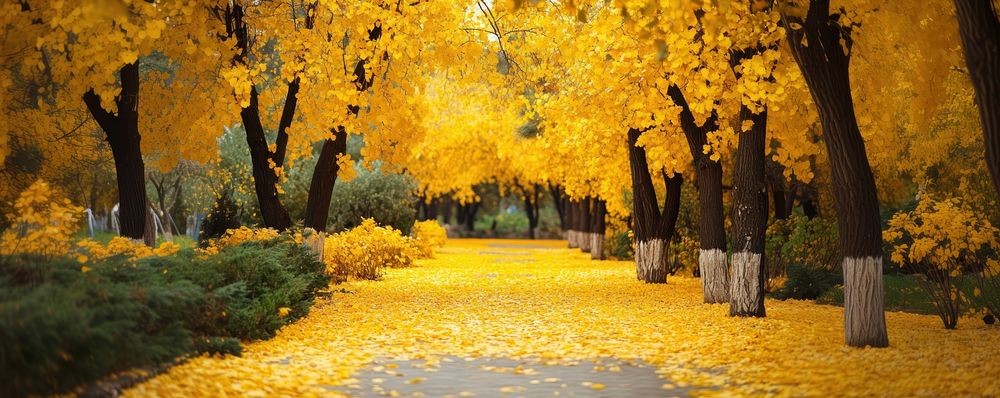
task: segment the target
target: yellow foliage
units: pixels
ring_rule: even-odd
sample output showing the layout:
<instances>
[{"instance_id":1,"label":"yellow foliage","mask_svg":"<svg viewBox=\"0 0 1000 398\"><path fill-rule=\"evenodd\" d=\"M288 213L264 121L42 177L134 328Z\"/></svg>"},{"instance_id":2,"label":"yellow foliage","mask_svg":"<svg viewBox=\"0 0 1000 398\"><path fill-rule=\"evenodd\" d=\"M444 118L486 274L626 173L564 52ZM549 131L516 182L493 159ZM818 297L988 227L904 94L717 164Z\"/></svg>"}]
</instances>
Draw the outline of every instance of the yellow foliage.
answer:
<instances>
[{"instance_id":1,"label":"yellow foliage","mask_svg":"<svg viewBox=\"0 0 1000 398\"><path fill-rule=\"evenodd\" d=\"M892 261L902 265L908 264L927 263L940 270L957 273L962 260L969 259L982 249L990 247L998 249L998 230L983 216L972 210L961 198L951 198L938 201L924 194L915 210L907 212L899 212L890 219L888 229L882 234L885 240L893 245Z\"/></svg>"},{"instance_id":2,"label":"yellow foliage","mask_svg":"<svg viewBox=\"0 0 1000 398\"><path fill-rule=\"evenodd\" d=\"M444 246L447 240L447 234L444 228L435 220L427 220L425 221L419 221L415 222L411 230L411 234L414 239L417 250L421 258L433 258L435 249Z\"/></svg>"},{"instance_id":3,"label":"yellow foliage","mask_svg":"<svg viewBox=\"0 0 1000 398\"><path fill-rule=\"evenodd\" d=\"M617 361L645 361L665 380L662 395L683 394L717 396L791 396L824 397L869 395L900 396L1000 396L1000 359L990 347L1000 346L1000 332L979 322L965 322L956 330L941 329L935 316L888 311L886 320L892 346L882 349L848 349L843 346L842 308L797 300L767 300L767 318L737 318L728 316L727 305L703 305L699 279L673 276L668 285L647 284L636 280L634 262L593 260L558 241L451 240L435 259L422 262L420 267L389 270L382 281L353 281L342 286L352 292L318 300L308 317L282 328L274 339L248 344L241 357L197 357L125 392L126 397L223 396L330 396L329 387L361 383L350 378L365 370L411 374L409 365L397 366L397 361L416 359L430 368L453 359L509 358L528 362L547 382L554 381L545 364L578 364L591 359L605 359L605 366ZM610 371L594 373L591 386L605 383L609 392L621 379ZM477 391L477 396L501 396L500 390ZM530 387L520 395L533 395Z\"/></svg>"},{"instance_id":4,"label":"yellow foliage","mask_svg":"<svg viewBox=\"0 0 1000 398\"><path fill-rule=\"evenodd\" d=\"M12 225L0 237L0 254L27 253L45 255L64 255L70 250L72 237L77 228L77 222L84 209L74 205L67 199L63 199L59 193L45 182L38 180L20 194L14 203L14 213L8 216Z\"/></svg>"},{"instance_id":5,"label":"yellow foliage","mask_svg":"<svg viewBox=\"0 0 1000 398\"><path fill-rule=\"evenodd\" d=\"M105 246L99 243L91 240L84 240L77 243L78 248L87 255L80 254L78 258L82 263L91 260L98 260L116 256L124 256L131 259L135 259L149 257L153 256L160 257L172 255L176 253L180 250L180 246L172 242L164 242L155 248L148 247L141 242L120 236L112 238Z\"/></svg>"},{"instance_id":6,"label":"yellow foliage","mask_svg":"<svg viewBox=\"0 0 1000 398\"><path fill-rule=\"evenodd\" d=\"M214 255L227 248L235 246L248 241L263 241L277 238L280 234L277 230L270 228L251 228L244 226L239 228L227 230L225 234L219 238L210 240L204 248L195 249L198 253L204 256ZM301 234L297 233L295 237L297 243L301 243Z\"/></svg>"},{"instance_id":7,"label":"yellow foliage","mask_svg":"<svg viewBox=\"0 0 1000 398\"><path fill-rule=\"evenodd\" d=\"M417 245L414 238L403 236L401 232L389 226L383 227L378 226L373 219L363 219L361 225L350 230L332 235L326 239L324 249L324 260L329 274L344 277L375 280L381 278L386 267L406 267L412 265L415 258L419 257Z\"/></svg>"}]
</instances>

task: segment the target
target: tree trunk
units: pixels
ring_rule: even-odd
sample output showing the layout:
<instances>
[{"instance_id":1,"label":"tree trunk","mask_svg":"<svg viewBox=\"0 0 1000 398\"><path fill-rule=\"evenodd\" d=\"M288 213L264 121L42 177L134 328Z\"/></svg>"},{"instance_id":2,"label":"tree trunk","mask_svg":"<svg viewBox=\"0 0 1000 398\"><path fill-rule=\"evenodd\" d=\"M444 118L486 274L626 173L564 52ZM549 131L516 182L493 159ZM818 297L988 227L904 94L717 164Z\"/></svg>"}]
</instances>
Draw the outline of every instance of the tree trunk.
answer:
<instances>
[{"instance_id":1,"label":"tree trunk","mask_svg":"<svg viewBox=\"0 0 1000 398\"><path fill-rule=\"evenodd\" d=\"M562 189L559 185L554 185L550 183L548 186L551 194L553 205L556 209L560 224L560 229L563 234L563 238L566 239L567 227L567 201Z\"/></svg>"},{"instance_id":2,"label":"tree trunk","mask_svg":"<svg viewBox=\"0 0 1000 398\"><path fill-rule=\"evenodd\" d=\"M786 184L784 176L784 167L772 159L767 158L765 168L765 176L768 189L770 193L773 206L774 219L779 220L787 219L790 214L789 208L786 204Z\"/></svg>"},{"instance_id":3,"label":"tree trunk","mask_svg":"<svg viewBox=\"0 0 1000 398\"><path fill-rule=\"evenodd\" d=\"M599 199L595 199L594 208L594 212L592 217L591 238L591 258L595 260L605 260L604 246L606 226L606 201Z\"/></svg>"},{"instance_id":4,"label":"tree trunk","mask_svg":"<svg viewBox=\"0 0 1000 398\"><path fill-rule=\"evenodd\" d=\"M884 312L884 295L882 273L882 240L879 207L874 179L866 154L864 141L858 128L850 90L849 65L849 53L852 43L849 28L842 27L835 16L829 15L829 0L812 0L805 21L783 15L784 20L802 25L801 29L786 29L787 40L810 90L824 130L823 139L827 149L832 176L834 203L837 212L840 247L843 257L844 289L845 339L848 345L858 347L868 346L881 347L888 346ZM803 36L809 45L802 46Z\"/></svg>"},{"instance_id":5,"label":"tree trunk","mask_svg":"<svg viewBox=\"0 0 1000 398\"><path fill-rule=\"evenodd\" d=\"M579 243L578 237L579 231L579 201L575 200L570 200L567 207L567 239L569 248L579 248Z\"/></svg>"},{"instance_id":6,"label":"tree trunk","mask_svg":"<svg viewBox=\"0 0 1000 398\"><path fill-rule=\"evenodd\" d=\"M587 195L581 203L580 229L579 246L582 252L589 253L591 249L591 235L592 211L593 201L591 197Z\"/></svg>"},{"instance_id":7,"label":"tree trunk","mask_svg":"<svg viewBox=\"0 0 1000 398\"><path fill-rule=\"evenodd\" d=\"M143 240L146 227L147 203L144 163L142 157L140 144L141 136L138 129L139 73L137 62L123 66L120 70L121 92L115 99L118 107L118 115L108 112L101 107L101 98L92 90L87 92L83 99L91 114L105 133L114 159L119 201L119 215L120 235L135 240Z\"/></svg>"},{"instance_id":8,"label":"tree trunk","mask_svg":"<svg viewBox=\"0 0 1000 398\"><path fill-rule=\"evenodd\" d=\"M985 159L990 172L995 190L1000 194L1000 17L994 3L989 0L955 0L956 11L962 43L969 74L976 94L975 98L979 111L984 136L985 152Z\"/></svg>"},{"instance_id":9,"label":"tree trunk","mask_svg":"<svg viewBox=\"0 0 1000 398\"><path fill-rule=\"evenodd\" d=\"M474 230L475 217L479 206L479 202L474 202L463 206L466 208L465 227L466 231L473 232Z\"/></svg>"},{"instance_id":10,"label":"tree trunk","mask_svg":"<svg viewBox=\"0 0 1000 398\"><path fill-rule=\"evenodd\" d=\"M265 226L280 230L285 230L291 226L291 220L289 215L278 195L277 185L279 181L274 169L270 165L271 160L264 129L259 117L258 98L256 88L252 86L249 106L241 110L241 117L245 131L251 159L253 176L256 195L258 200L262 219Z\"/></svg>"},{"instance_id":11,"label":"tree trunk","mask_svg":"<svg viewBox=\"0 0 1000 398\"><path fill-rule=\"evenodd\" d=\"M314 169L308 195L304 225L317 231L322 232L326 230L332 193L340 167L337 161L338 157L346 153L346 132L341 128L334 133L334 139L328 139L324 141L320 154Z\"/></svg>"},{"instance_id":12,"label":"tree trunk","mask_svg":"<svg viewBox=\"0 0 1000 398\"><path fill-rule=\"evenodd\" d=\"M742 105L740 115L741 122L750 121L754 124L749 131L738 133L738 146L735 156L733 187L733 240L732 278L730 282L730 316L765 317L764 299L765 285L764 243L769 210L765 177L766 110L756 115L750 109Z\"/></svg>"},{"instance_id":13,"label":"tree trunk","mask_svg":"<svg viewBox=\"0 0 1000 398\"><path fill-rule=\"evenodd\" d=\"M679 210L682 177L679 173L671 177L663 173L666 189L663 214L660 212L644 149L635 145L642 131L636 129L630 129L628 133L628 145L632 185L634 234L635 242L635 257L638 279L648 283L665 283L667 274L667 255L669 239L673 233Z\"/></svg>"},{"instance_id":14,"label":"tree trunk","mask_svg":"<svg viewBox=\"0 0 1000 398\"><path fill-rule=\"evenodd\" d=\"M681 107L680 120L695 166L699 198L699 238L700 242L699 269L705 303L729 303L729 276L723 206L722 171L721 164L705 154L703 149L707 142L707 132L717 124L717 116L714 112L702 127L697 125L684 96L678 87L670 86L667 93L675 103Z\"/></svg>"},{"instance_id":15,"label":"tree trunk","mask_svg":"<svg viewBox=\"0 0 1000 398\"><path fill-rule=\"evenodd\" d=\"M534 184L531 190L522 188L523 200L527 217L529 222L528 235L529 239L536 240L536 232L538 224L538 186Z\"/></svg>"}]
</instances>

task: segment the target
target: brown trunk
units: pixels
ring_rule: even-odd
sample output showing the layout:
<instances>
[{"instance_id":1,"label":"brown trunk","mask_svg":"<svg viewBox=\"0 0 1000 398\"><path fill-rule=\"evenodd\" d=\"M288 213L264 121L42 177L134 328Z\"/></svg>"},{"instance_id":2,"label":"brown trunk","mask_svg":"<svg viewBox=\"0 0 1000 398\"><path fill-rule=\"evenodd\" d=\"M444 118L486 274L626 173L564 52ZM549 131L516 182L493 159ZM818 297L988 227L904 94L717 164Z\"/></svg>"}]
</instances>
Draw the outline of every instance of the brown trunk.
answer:
<instances>
[{"instance_id":1,"label":"brown trunk","mask_svg":"<svg viewBox=\"0 0 1000 398\"><path fill-rule=\"evenodd\" d=\"M251 86L249 106L241 109L240 116L244 127L251 159L255 190L259 204L262 220L267 227L283 230L291 227L291 219L286 209L280 200L277 189L278 177L271 165L272 159L259 113L258 95L256 87ZM237 3L231 7L227 6L225 20L229 39L235 37L238 51L231 62L235 65L247 64L249 51L249 28L244 17L244 8ZM287 113L289 125L296 101L286 102L283 117ZM290 84L287 90L297 92L298 87ZM280 152L283 159L285 148L280 148L275 152ZM285 131L278 131L279 140L284 135ZM282 164L276 162L275 167Z\"/></svg>"},{"instance_id":2,"label":"brown trunk","mask_svg":"<svg viewBox=\"0 0 1000 398\"><path fill-rule=\"evenodd\" d=\"M699 198L699 235L700 245L699 262L700 274L703 290L704 303L725 303L729 301L729 273L726 255L726 240L724 222L722 172L721 164L705 154L703 149L707 142L707 132L717 124L717 116L714 112L702 127L697 125L684 96L678 87L672 85L668 90L668 94L677 106L681 106L680 120L695 166Z\"/></svg>"},{"instance_id":3,"label":"brown trunk","mask_svg":"<svg viewBox=\"0 0 1000 398\"><path fill-rule=\"evenodd\" d=\"M108 112L101 107L101 98L92 90L87 92L83 99L91 114L105 133L114 159L119 201L119 223L121 236L142 241L146 229L147 203L145 180L145 170L141 152L140 141L141 137L138 128L139 74L139 69L136 63L124 65L120 70L121 92L115 99L118 107L118 115Z\"/></svg>"},{"instance_id":4,"label":"brown trunk","mask_svg":"<svg viewBox=\"0 0 1000 398\"><path fill-rule=\"evenodd\" d=\"M783 15L786 25L793 23L801 25L801 29L786 29L787 40L813 97L824 131L823 136L831 168L834 203L837 212L840 246L843 257L845 322L845 340L848 345L859 347L867 346L884 347L888 345L884 313L884 294L881 273L882 241L878 200L873 175L866 156L865 144L858 128L850 90L849 57L852 41L849 27L842 26L837 22L839 16L829 14L829 0L812 0L805 21Z\"/></svg>"},{"instance_id":5,"label":"brown trunk","mask_svg":"<svg viewBox=\"0 0 1000 398\"><path fill-rule=\"evenodd\" d=\"M636 129L630 129L628 133L628 144L633 203L633 229L636 248L635 257L637 269L637 278L648 283L665 283L667 274L667 244L673 233L679 213L680 197L680 190L683 179L679 173L671 177L664 172L663 177L666 187L662 214L659 208L644 149L635 145L642 131Z\"/></svg>"},{"instance_id":6,"label":"brown trunk","mask_svg":"<svg viewBox=\"0 0 1000 398\"><path fill-rule=\"evenodd\" d=\"M768 215L768 203L765 174L766 110L757 115L744 105L740 113L741 124L749 120L754 124L749 131L738 133L738 146L735 157L733 184L733 207L732 211L733 239L732 278L730 282L730 316L761 317L766 315L764 304L765 281L764 250L765 234Z\"/></svg>"},{"instance_id":7,"label":"brown trunk","mask_svg":"<svg viewBox=\"0 0 1000 398\"><path fill-rule=\"evenodd\" d=\"M576 200L569 200L567 208L567 239L569 248L579 248L579 242L578 237L579 231L578 221L579 217L579 202Z\"/></svg>"},{"instance_id":8,"label":"brown trunk","mask_svg":"<svg viewBox=\"0 0 1000 398\"><path fill-rule=\"evenodd\" d=\"M604 242L606 227L606 201L599 199L595 199L590 238L591 240L591 258L597 260L601 260L605 259L604 250Z\"/></svg>"},{"instance_id":9,"label":"brown trunk","mask_svg":"<svg viewBox=\"0 0 1000 398\"><path fill-rule=\"evenodd\" d=\"M984 136L985 152L985 159L991 175L994 188L1000 194L1000 17L994 3L989 0L955 0L956 11L966 62L976 95L975 99L978 107Z\"/></svg>"},{"instance_id":10,"label":"brown trunk","mask_svg":"<svg viewBox=\"0 0 1000 398\"><path fill-rule=\"evenodd\" d=\"M308 195L304 225L317 231L325 231L327 224L332 193L339 170L338 157L346 152L346 132L342 128L334 133L334 140L327 139L323 143L320 154L314 169Z\"/></svg>"},{"instance_id":11,"label":"brown trunk","mask_svg":"<svg viewBox=\"0 0 1000 398\"><path fill-rule=\"evenodd\" d=\"M766 183L771 196L774 218L777 220L787 219L790 214L790 208L786 203L786 184L784 176L784 167L772 159L767 158L765 167L766 175Z\"/></svg>"},{"instance_id":12,"label":"brown trunk","mask_svg":"<svg viewBox=\"0 0 1000 398\"><path fill-rule=\"evenodd\" d=\"M566 211L567 199L559 185L554 185L550 183L548 186L551 194L553 205L557 212L559 218L561 231L566 232L567 230L567 219Z\"/></svg>"},{"instance_id":13,"label":"brown trunk","mask_svg":"<svg viewBox=\"0 0 1000 398\"><path fill-rule=\"evenodd\" d=\"M579 233L580 235L579 246L582 252L590 253L591 244L590 233L591 235L592 205L592 198L588 196L585 197L580 206L581 212L579 220Z\"/></svg>"}]
</instances>

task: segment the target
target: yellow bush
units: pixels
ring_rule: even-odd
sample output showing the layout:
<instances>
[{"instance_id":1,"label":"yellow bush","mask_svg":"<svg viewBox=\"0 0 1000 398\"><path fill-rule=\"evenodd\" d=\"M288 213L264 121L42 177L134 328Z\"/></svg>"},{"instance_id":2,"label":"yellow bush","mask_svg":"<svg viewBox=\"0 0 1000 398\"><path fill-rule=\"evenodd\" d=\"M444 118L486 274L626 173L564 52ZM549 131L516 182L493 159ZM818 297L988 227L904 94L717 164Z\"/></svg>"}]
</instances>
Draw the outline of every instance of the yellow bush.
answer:
<instances>
[{"instance_id":1,"label":"yellow bush","mask_svg":"<svg viewBox=\"0 0 1000 398\"><path fill-rule=\"evenodd\" d=\"M324 260L329 274L334 276L373 280L380 279L383 274L385 267L404 267L412 265L414 258L418 258L418 250L414 239L403 235L399 230L394 229L390 226L382 227L378 226L373 219L363 219L361 225L350 230L332 235L326 239L324 249Z\"/></svg>"},{"instance_id":2,"label":"yellow bush","mask_svg":"<svg viewBox=\"0 0 1000 398\"><path fill-rule=\"evenodd\" d=\"M140 242L127 238L121 236L112 238L105 246L99 243L91 240L84 240L77 243L77 245L81 250L79 261L84 262L91 260L96 260L121 255L134 259L155 256L159 257L172 255L176 253L180 250L180 246L172 242L163 242L158 247L154 248L149 247Z\"/></svg>"},{"instance_id":3,"label":"yellow bush","mask_svg":"<svg viewBox=\"0 0 1000 398\"><path fill-rule=\"evenodd\" d=\"M412 226L411 234L415 241L418 253L421 258L433 258L436 249L445 245L447 238L446 230L435 220L428 220L426 221L418 221Z\"/></svg>"},{"instance_id":4,"label":"yellow bush","mask_svg":"<svg viewBox=\"0 0 1000 398\"><path fill-rule=\"evenodd\" d=\"M244 226L239 228L227 230L224 235L216 239L209 240L205 248L195 249L200 255L207 256L217 254L226 248L236 246L242 243L250 241L262 241L276 238L281 235L277 230L269 228L251 228ZM301 233L296 233L296 241L301 243Z\"/></svg>"},{"instance_id":5,"label":"yellow bush","mask_svg":"<svg viewBox=\"0 0 1000 398\"><path fill-rule=\"evenodd\" d=\"M72 236L77 228L77 222L84 209L74 205L67 199L61 198L57 191L51 188L46 182L38 180L20 194L14 205L14 212L9 216L12 226L0 236L0 254L8 255L18 253L25 253L45 255L64 255L72 248Z\"/></svg>"}]
</instances>

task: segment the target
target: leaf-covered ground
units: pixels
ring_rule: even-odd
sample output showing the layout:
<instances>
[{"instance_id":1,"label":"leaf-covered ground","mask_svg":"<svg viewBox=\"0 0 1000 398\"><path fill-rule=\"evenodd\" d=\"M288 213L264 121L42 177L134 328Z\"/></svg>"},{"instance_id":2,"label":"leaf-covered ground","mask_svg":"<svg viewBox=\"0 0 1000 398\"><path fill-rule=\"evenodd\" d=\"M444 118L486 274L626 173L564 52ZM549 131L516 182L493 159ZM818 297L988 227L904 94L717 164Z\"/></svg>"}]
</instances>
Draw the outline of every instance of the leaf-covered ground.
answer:
<instances>
[{"instance_id":1,"label":"leaf-covered ground","mask_svg":"<svg viewBox=\"0 0 1000 398\"><path fill-rule=\"evenodd\" d=\"M850 349L843 346L841 308L796 301L767 301L767 319L728 318L726 305L703 305L698 280L673 276L666 285L649 285L636 281L631 262L593 261L559 241L451 240L434 260L425 260L416 267L390 270L382 281L344 283L330 298L319 301L307 318L284 328L275 339L248 345L241 358L196 358L126 392L130 396L323 396L339 394L437 396L441 390L423 391L421 386L455 385L455 396L550 396L566 389L593 395L622 396L620 378L635 371L630 365L652 364L660 378L639 374L635 388L648 392L648 383L656 383L662 395L705 394L824 396L855 395L923 396L1000 396L1000 330L969 319L956 330L945 330L936 316L887 313L891 349ZM502 388L495 383L461 383L481 371L525 376ZM453 365L457 361L476 363L476 369ZM569 366L580 370L552 377Z\"/></svg>"}]
</instances>

